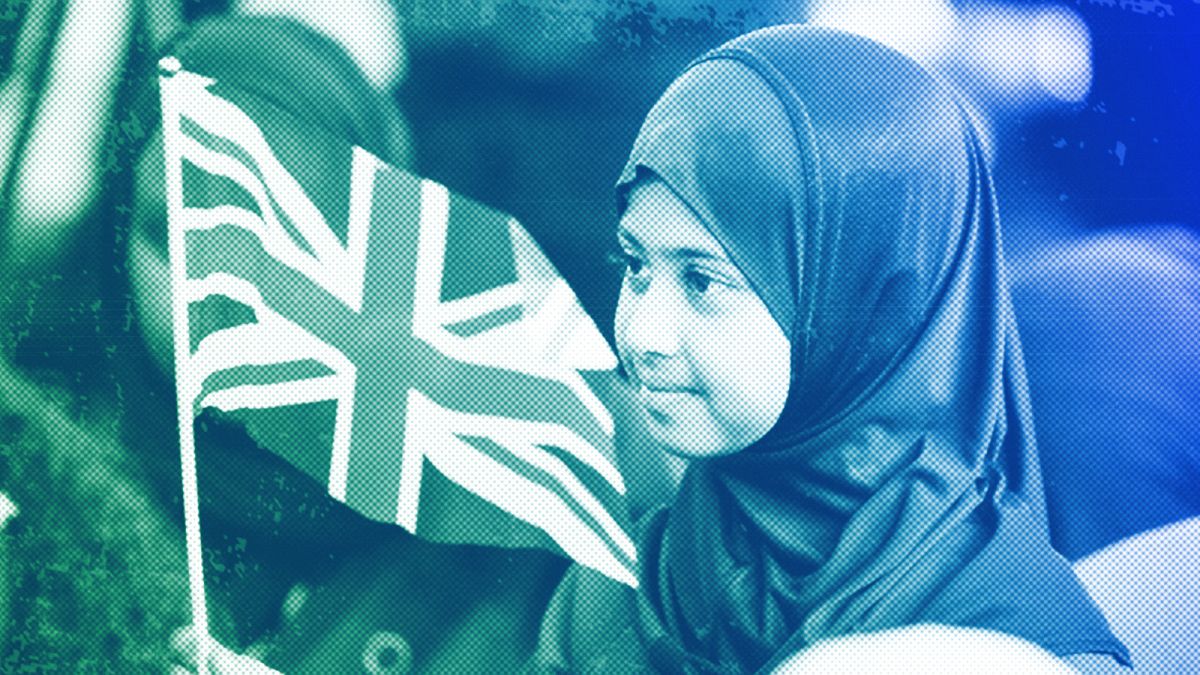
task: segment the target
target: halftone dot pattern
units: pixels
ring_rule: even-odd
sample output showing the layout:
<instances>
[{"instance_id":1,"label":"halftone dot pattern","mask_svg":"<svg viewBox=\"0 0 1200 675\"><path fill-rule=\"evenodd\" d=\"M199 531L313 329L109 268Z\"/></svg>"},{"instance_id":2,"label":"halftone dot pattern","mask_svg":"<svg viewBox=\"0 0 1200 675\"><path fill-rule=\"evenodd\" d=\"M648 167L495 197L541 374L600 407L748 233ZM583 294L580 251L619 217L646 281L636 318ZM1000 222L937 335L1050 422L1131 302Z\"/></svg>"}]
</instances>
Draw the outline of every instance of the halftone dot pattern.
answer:
<instances>
[{"instance_id":1,"label":"halftone dot pattern","mask_svg":"<svg viewBox=\"0 0 1200 675\"><path fill-rule=\"evenodd\" d=\"M213 19L212 59L240 71L271 100L299 102L297 114L451 189L515 216L545 251L610 342L623 262L611 266L616 218L611 186L650 106L689 60L739 34L767 25L806 20L857 31L908 53L964 92L995 178L1054 543L1071 560L1143 673L1200 671L1197 566L1172 561L1195 550L1197 390L1197 149L1200 2L1193 0L1079 0L1043 3L878 3L752 0L629 2L625 0L401 0L369 3L376 20L394 9L401 18L400 59L370 52L372 27L348 18L310 22L332 38L309 43L276 19L244 19L231 0L11 0L0 8L0 415L0 672L164 672L185 662L171 636L190 621L173 388L150 344L170 335L137 294L165 297L166 277L158 277L133 233L158 219L159 114L153 68L177 30ZM325 496L325 488L261 448L224 419L201 418L203 537L211 631L226 646L289 672L506 672L519 670L540 639L544 666L553 671L555 635L545 608L563 612L565 559L542 551L436 546L364 519ZM616 415L622 465L633 513L646 514L673 495L680 465L650 445L629 401ZM649 672L634 626L598 611L573 630L613 646L592 672ZM588 603L632 612L599 575L566 578ZM869 332L912 309L899 302L882 318L844 308L844 329ZM883 634L893 668L925 641ZM861 482L876 480L869 457L851 457ZM223 662L244 673L254 665L230 652ZM1087 672L1105 672L1110 660L1072 663ZM369 87L401 76L388 99ZM825 495L831 508L846 508L854 495ZM651 659L681 658L661 644ZM245 3L261 15L276 2ZM875 658L869 644L855 658ZM1039 659L1034 651L1003 657Z\"/></svg>"}]
</instances>

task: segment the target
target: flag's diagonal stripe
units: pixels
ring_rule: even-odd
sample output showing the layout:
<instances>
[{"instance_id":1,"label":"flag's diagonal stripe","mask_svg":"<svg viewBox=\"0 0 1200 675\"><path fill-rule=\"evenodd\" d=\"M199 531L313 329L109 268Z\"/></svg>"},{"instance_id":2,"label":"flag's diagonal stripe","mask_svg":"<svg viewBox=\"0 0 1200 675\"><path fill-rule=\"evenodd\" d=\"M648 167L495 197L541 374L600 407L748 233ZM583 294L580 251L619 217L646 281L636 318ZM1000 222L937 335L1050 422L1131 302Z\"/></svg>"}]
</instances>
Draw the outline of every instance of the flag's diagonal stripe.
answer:
<instances>
[{"instance_id":1,"label":"flag's diagonal stripe","mask_svg":"<svg viewBox=\"0 0 1200 675\"><path fill-rule=\"evenodd\" d=\"M544 531L573 559L586 566L591 567L635 587L638 581L628 566L615 556L602 539L551 491L519 475L462 440L449 439L438 454L428 457L443 474L481 497L498 505L517 518L533 524ZM487 475L488 479L478 480L480 475Z\"/></svg>"},{"instance_id":2,"label":"flag's diagonal stripe","mask_svg":"<svg viewBox=\"0 0 1200 675\"><path fill-rule=\"evenodd\" d=\"M443 325L459 324L510 307L523 305L523 291L520 284L513 283L496 287L480 293L449 301L440 302L437 308L437 323Z\"/></svg>"},{"instance_id":3,"label":"flag's diagonal stripe","mask_svg":"<svg viewBox=\"0 0 1200 675\"><path fill-rule=\"evenodd\" d=\"M225 161L232 160L259 184L267 188L264 194L271 209L266 215L273 218L285 231L294 244L306 254L316 259L316 253L269 189L252 158L241 148L225 138L211 134L190 120L184 119L183 136L196 146L185 146L184 157L198 170L185 173L185 193L192 199L193 193L197 200L207 198L208 202L194 206L215 206L222 200L239 201L236 196L229 193L229 185L211 180L212 176L221 175L247 192L252 189L244 181L244 177L236 177L212 172L198 162L201 157L196 150L205 149L211 158L210 164L216 160ZM255 200L259 211L263 211L262 203Z\"/></svg>"},{"instance_id":4,"label":"flag's diagonal stripe","mask_svg":"<svg viewBox=\"0 0 1200 675\"><path fill-rule=\"evenodd\" d=\"M558 459L536 445L550 445L563 450L600 473L609 484L621 494L625 494L625 486L618 470L593 446L573 431L560 424L528 421L496 416L476 415L453 411L456 418L456 428L461 428L463 434L491 437L507 446L516 447L527 444L530 448L528 457L519 452L514 453L531 463L541 466L541 461L548 464L542 468L562 482L579 502L599 508L599 504L591 499L590 494L575 494L574 489L584 489L578 478ZM610 522L611 527L616 527L615 522ZM629 548L632 555L632 541Z\"/></svg>"},{"instance_id":5,"label":"flag's diagonal stripe","mask_svg":"<svg viewBox=\"0 0 1200 675\"><path fill-rule=\"evenodd\" d=\"M182 136L187 141L183 147L184 158L203 171L227 178L251 194L263 216L271 225L281 227L297 246L316 259L321 259L321 255L305 235L302 223L296 221L297 214L288 210L273 187L262 174L256 160L245 149L221 135L214 134L189 119L185 119ZM319 227L328 227L323 214L309 201L315 213L309 217L320 217ZM185 184L185 191L190 192L190 184Z\"/></svg>"},{"instance_id":6,"label":"flag's diagonal stripe","mask_svg":"<svg viewBox=\"0 0 1200 675\"><path fill-rule=\"evenodd\" d=\"M555 349L561 352L562 345L547 348L546 343L552 341L563 343L573 335L576 327L568 323L549 323L557 317L545 315L531 318L524 314L520 320L501 324L490 330L468 335L457 334L445 325L425 326L422 331L422 338L445 356L462 362L515 371L535 377L556 381L566 386L599 424L606 434L611 436L614 432L614 423L611 413L578 372L565 363L560 354L550 352ZM573 301L574 297L568 288L559 298L566 301ZM559 308L548 307L547 314L559 314ZM570 316L565 311L560 316Z\"/></svg>"},{"instance_id":7,"label":"flag's diagonal stripe","mask_svg":"<svg viewBox=\"0 0 1200 675\"><path fill-rule=\"evenodd\" d=\"M548 372L542 377L551 377L560 381L567 386L599 422L607 435L612 436L615 430L613 418L607 408L591 389L579 373L569 368L555 368L554 372L558 373L559 377L554 377ZM534 375L539 375L535 370Z\"/></svg>"},{"instance_id":8,"label":"flag's diagonal stripe","mask_svg":"<svg viewBox=\"0 0 1200 675\"><path fill-rule=\"evenodd\" d=\"M465 414L524 420L534 423L566 425L588 440L589 451L574 452L572 447L564 448L621 492L625 490L620 474L611 460L598 450L596 446L605 446L610 438L591 415L582 407L578 397L559 380L517 371L476 365L445 357L427 346L425 352L432 356L420 360L431 365L429 369L414 374L414 386L442 406ZM498 394L482 400L472 388L485 388Z\"/></svg>"},{"instance_id":9,"label":"flag's diagonal stripe","mask_svg":"<svg viewBox=\"0 0 1200 675\"><path fill-rule=\"evenodd\" d=\"M515 440L475 434L469 431L453 430L456 436L515 472L549 490L570 507L577 517L606 541L610 549L620 558L631 564L636 558L636 549L629 545L631 540L615 518L609 524L617 528L611 532L596 514L588 509L556 475L563 467L578 479L578 487L599 504L614 503L619 495L611 486L596 478L591 470L579 471L579 464L555 445L534 439ZM537 454L538 461L528 461L515 451L515 447ZM543 463L557 468L553 473Z\"/></svg>"},{"instance_id":10,"label":"flag's diagonal stripe","mask_svg":"<svg viewBox=\"0 0 1200 675\"><path fill-rule=\"evenodd\" d=\"M341 351L316 337L274 311L265 304L258 288L243 279L225 273L214 273L199 279L189 279L184 283L187 301L194 302L214 294L224 295L253 309L258 319L257 324L246 324L210 333L201 340L196 351L188 360L189 391L196 396L204 379L218 370L243 365L264 365L309 359L322 363L336 373L331 379L338 384L326 390L325 400L337 400L337 407L329 481L330 495L344 501L350 449L357 367ZM308 380L277 385L245 387L230 396L279 396L282 401L314 394ZM250 403L242 398L243 407L271 407L287 403L270 403L267 398Z\"/></svg>"},{"instance_id":11,"label":"flag's diagonal stripe","mask_svg":"<svg viewBox=\"0 0 1200 675\"><path fill-rule=\"evenodd\" d=\"M255 236L261 243L265 252L282 263L310 277L321 275L320 262L292 243L291 239L284 232L268 227L256 213L235 205L222 205L214 207L184 207L183 212L186 230L197 231L211 230L227 225L246 230Z\"/></svg>"},{"instance_id":12,"label":"flag's diagonal stripe","mask_svg":"<svg viewBox=\"0 0 1200 675\"><path fill-rule=\"evenodd\" d=\"M558 495L518 474L455 436L456 425L446 426L447 418L459 416L436 405L413 389L409 394L408 425L409 431L420 430L405 441L405 462L407 471L410 457L415 457L418 463L423 455L446 477L505 510L516 517L540 527L572 558L633 586L637 586L637 580L626 564L617 558L602 538L574 513ZM406 474L402 483L401 518L406 510L415 515L418 496L410 486L415 482ZM405 508L406 500L412 505Z\"/></svg>"},{"instance_id":13,"label":"flag's diagonal stripe","mask_svg":"<svg viewBox=\"0 0 1200 675\"><path fill-rule=\"evenodd\" d=\"M215 294L223 295L251 308L257 318L257 323L245 324L213 332L201 339L188 364L189 387L196 395L203 380L215 372L243 365L266 365L311 359L328 367L340 376L353 378L355 366L342 352L313 336L301 327L275 312L265 304L257 288L251 283L228 274L215 273L200 279L189 279L185 284L185 293L190 302L194 302Z\"/></svg>"},{"instance_id":14,"label":"flag's diagonal stripe","mask_svg":"<svg viewBox=\"0 0 1200 675\"><path fill-rule=\"evenodd\" d=\"M203 398L214 392L246 385L266 385L322 378L337 374L325 365L312 360L303 360L267 365L243 365L214 373L205 380L200 395Z\"/></svg>"},{"instance_id":15,"label":"flag's diagonal stripe","mask_svg":"<svg viewBox=\"0 0 1200 675\"><path fill-rule=\"evenodd\" d=\"M564 427L557 425L530 423L504 418L478 417L470 420L473 424L455 433L461 435L478 436L495 442L519 459L544 473L554 480L580 509L593 519L629 559L636 559L636 548L634 543L585 484L570 469L563 461L540 446L546 445L562 448L577 458L580 453L595 452L595 449Z\"/></svg>"},{"instance_id":16,"label":"flag's diagonal stripe","mask_svg":"<svg viewBox=\"0 0 1200 675\"><path fill-rule=\"evenodd\" d=\"M581 502L598 508L599 504L593 501L590 495L576 495L573 490L577 487L582 488L582 483L557 458L541 449L536 445L551 445L561 449L601 474L609 485L622 495L627 491L622 477L616 467L593 446L567 427L559 424L534 422L497 417L469 415L458 413L472 420L477 431L495 427L494 437L506 440L506 444L515 446L520 442L531 444L531 451L548 462L552 462L555 468L546 470L560 479ZM532 463L537 463L534 459L525 458Z\"/></svg>"},{"instance_id":17,"label":"flag's diagonal stripe","mask_svg":"<svg viewBox=\"0 0 1200 675\"><path fill-rule=\"evenodd\" d=\"M566 387L605 433L610 437L614 432L614 422L611 414L577 371L560 365L540 362L522 355L523 347L520 342L510 343L490 340L489 332L467 337L460 337L440 326L433 330L427 330L425 341L444 356L459 362L514 372L535 378L553 381ZM495 329L507 331L513 330L510 324Z\"/></svg>"},{"instance_id":18,"label":"flag's diagonal stripe","mask_svg":"<svg viewBox=\"0 0 1200 675\"><path fill-rule=\"evenodd\" d=\"M447 324L447 329L456 335L462 337L473 337L486 333L490 336L499 334L502 328L508 327L507 332L511 332L512 325L519 321L522 315L522 308L518 305L511 305L491 313L482 315L454 324ZM502 338L507 341L506 344L511 344L511 340L506 334Z\"/></svg>"},{"instance_id":19,"label":"flag's diagonal stripe","mask_svg":"<svg viewBox=\"0 0 1200 675\"><path fill-rule=\"evenodd\" d=\"M248 365L272 365L311 359L322 363L336 372L338 378L353 378L354 366L339 353L296 327L283 322L269 322L265 324L247 324L214 332L204 337L191 359L192 391L198 394L202 381L210 375L227 369ZM335 398L336 392L331 392L327 398ZM249 407L268 407L264 403Z\"/></svg>"},{"instance_id":20,"label":"flag's diagonal stripe","mask_svg":"<svg viewBox=\"0 0 1200 675\"><path fill-rule=\"evenodd\" d=\"M566 332L569 326L549 324L545 316L532 319L524 316L519 321L502 324L491 330L469 335L458 335L443 325L428 326L422 331L424 340L445 356L461 362L522 373L533 377L557 382L567 387L600 426L606 435L614 434L614 421L606 406L594 393L579 373L557 359L547 358L544 338L537 333ZM567 288L567 294L558 296L563 300L572 301L574 296ZM551 315L559 312L558 308L550 307L548 311Z\"/></svg>"},{"instance_id":21,"label":"flag's diagonal stripe","mask_svg":"<svg viewBox=\"0 0 1200 675\"><path fill-rule=\"evenodd\" d=\"M575 487L570 487L561 480L564 470L577 478L593 475L590 471L576 474L578 467L553 444L537 445L537 440L501 438L474 434L468 431L454 429L455 436L515 473L549 491L570 508L576 518L604 541L609 550L630 569L636 565L636 549L629 536L606 509L602 515L582 502L594 500L593 506L603 509L600 505L617 503L617 494L606 484L593 478L586 481L572 481ZM540 523L527 523L543 531ZM580 492L587 496L582 500L577 498ZM504 509L503 503L492 505Z\"/></svg>"},{"instance_id":22,"label":"flag's diagonal stripe","mask_svg":"<svg viewBox=\"0 0 1200 675\"><path fill-rule=\"evenodd\" d=\"M210 229L193 229L187 233L187 274L193 279L219 275L255 280L254 293L272 311L295 322L324 342L335 345L357 361L356 355L351 354L354 335L362 330L358 327L363 315L357 314L310 277L281 261L265 250L261 240L248 230L225 223ZM225 251L236 251L236 255L226 255Z\"/></svg>"}]
</instances>

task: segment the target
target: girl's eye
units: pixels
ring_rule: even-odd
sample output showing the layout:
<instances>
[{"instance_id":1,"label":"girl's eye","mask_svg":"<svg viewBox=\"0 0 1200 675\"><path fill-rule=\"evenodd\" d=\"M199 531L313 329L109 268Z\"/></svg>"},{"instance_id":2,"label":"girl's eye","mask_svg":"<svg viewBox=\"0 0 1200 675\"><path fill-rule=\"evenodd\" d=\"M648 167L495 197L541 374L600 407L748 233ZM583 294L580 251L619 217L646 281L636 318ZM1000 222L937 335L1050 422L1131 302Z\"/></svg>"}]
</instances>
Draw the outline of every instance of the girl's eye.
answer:
<instances>
[{"instance_id":1,"label":"girl's eye","mask_svg":"<svg viewBox=\"0 0 1200 675\"><path fill-rule=\"evenodd\" d=\"M637 257L622 250L609 252L608 257L608 263L624 268L630 275L636 276L644 269L644 263Z\"/></svg>"},{"instance_id":2,"label":"girl's eye","mask_svg":"<svg viewBox=\"0 0 1200 675\"><path fill-rule=\"evenodd\" d=\"M622 254L625 266L628 272L632 276L637 276L643 270L644 266L643 262L635 256L628 254Z\"/></svg>"},{"instance_id":3,"label":"girl's eye","mask_svg":"<svg viewBox=\"0 0 1200 675\"><path fill-rule=\"evenodd\" d=\"M709 291L711 286L716 280L712 277L696 270L690 270L684 273L684 280L688 289L697 294L704 294Z\"/></svg>"}]
</instances>

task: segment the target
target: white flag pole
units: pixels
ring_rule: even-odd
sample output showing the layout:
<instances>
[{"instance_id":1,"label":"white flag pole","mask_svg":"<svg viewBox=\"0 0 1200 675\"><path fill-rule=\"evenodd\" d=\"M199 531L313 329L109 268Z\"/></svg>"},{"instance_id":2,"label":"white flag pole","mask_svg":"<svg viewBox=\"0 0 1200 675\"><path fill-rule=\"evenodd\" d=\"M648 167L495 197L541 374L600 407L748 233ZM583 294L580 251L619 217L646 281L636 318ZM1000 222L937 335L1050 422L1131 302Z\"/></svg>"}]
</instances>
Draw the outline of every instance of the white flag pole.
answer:
<instances>
[{"instance_id":1,"label":"white flag pole","mask_svg":"<svg viewBox=\"0 0 1200 675\"><path fill-rule=\"evenodd\" d=\"M180 95L186 92L177 91L188 84L180 75L182 66L176 57L166 57L159 61L159 78L163 119L166 199L168 210L168 234L170 262L176 386L182 474L183 499L190 593L194 628L197 636L197 667L200 675L207 675L210 643L204 585L194 438L194 417L195 393L188 364L190 359L190 335L188 321L188 298L184 287L187 279L182 176Z\"/></svg>"}]
</instances>

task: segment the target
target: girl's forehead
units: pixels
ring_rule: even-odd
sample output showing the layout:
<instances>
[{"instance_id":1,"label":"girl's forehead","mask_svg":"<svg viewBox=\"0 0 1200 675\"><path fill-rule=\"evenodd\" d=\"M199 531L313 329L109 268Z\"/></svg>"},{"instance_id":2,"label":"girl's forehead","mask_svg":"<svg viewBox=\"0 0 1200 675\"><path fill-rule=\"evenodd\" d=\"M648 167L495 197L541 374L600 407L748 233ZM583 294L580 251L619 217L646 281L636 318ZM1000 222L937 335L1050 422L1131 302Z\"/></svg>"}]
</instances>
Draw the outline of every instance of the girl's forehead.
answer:
<instances>
[{"instance_id":1,"label":"girl's forehead","mask_svg":"<svg viewBox=\"0 0 1200 675\"><path fill-rule=\"evenodd\" d=\"M647 180L636 185L631 191L629 205L619 222L617 230L618 237L624 243L645 252L674 257L711 259L730 263L729 257L721 245L695 213L660 180Z\"/></svg>"}]
</instances>

